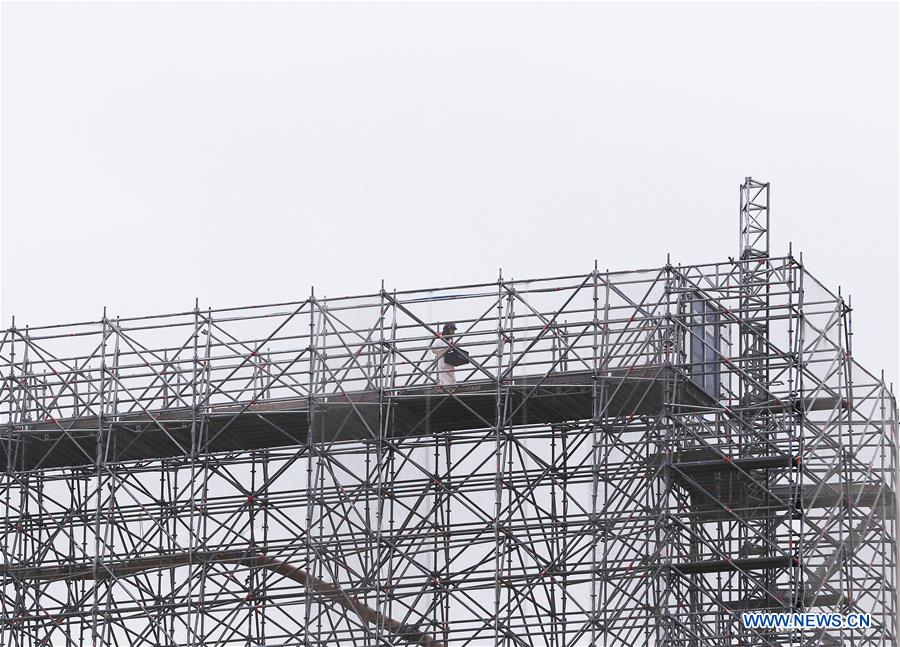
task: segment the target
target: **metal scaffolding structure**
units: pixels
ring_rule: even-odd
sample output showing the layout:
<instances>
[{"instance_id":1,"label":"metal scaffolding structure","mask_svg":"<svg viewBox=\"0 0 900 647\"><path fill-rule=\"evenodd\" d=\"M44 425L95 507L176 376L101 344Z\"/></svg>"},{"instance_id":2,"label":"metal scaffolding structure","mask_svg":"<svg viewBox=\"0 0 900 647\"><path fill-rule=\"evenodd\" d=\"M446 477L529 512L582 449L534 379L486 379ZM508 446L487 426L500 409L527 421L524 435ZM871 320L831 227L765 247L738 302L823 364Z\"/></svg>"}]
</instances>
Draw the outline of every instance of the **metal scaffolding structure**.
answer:
<instances>
[{"instance_id":1,"label":"metal scaffolding structure","mask_svg":"<svg viewBox=\"0 0 900 647\"><path fill-rule=\"evenodd\" d=\"M612 272L594 268L575 275L371 294L229 309L200 309L164 315L5 330L0 337L3 552L0 646L125 645L420 645L424 647L632 645L894 645L896 640L896 403L884 379L864 370L852 355L851 310L843 299L819 283L796 257L769 255L768 185L748 178L742 187L740 256L724 262ZM745 628L739 614L748 610L868 611L872 627L799 633ZM439 384L435 350L449 342L467 350L472 362L456 368L456 384ZM440 334L447 320L460 326L451 341Z\"/></svg>"}]
</instances>

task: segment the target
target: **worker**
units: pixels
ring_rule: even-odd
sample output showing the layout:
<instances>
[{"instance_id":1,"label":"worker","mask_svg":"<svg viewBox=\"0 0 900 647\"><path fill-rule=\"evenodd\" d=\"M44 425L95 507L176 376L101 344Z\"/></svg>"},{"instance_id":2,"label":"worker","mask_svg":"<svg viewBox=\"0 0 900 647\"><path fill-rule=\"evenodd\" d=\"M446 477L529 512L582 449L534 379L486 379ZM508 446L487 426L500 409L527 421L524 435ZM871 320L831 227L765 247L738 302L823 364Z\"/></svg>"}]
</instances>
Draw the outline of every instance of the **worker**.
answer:
<instances>
[{"instance_id":1,"label":"worker","mask_svg":"<svg viewBox=\"0 0 900 647\"><path fill-rule=\"evenodd\" d=\"M432 351L437 359L437 363L436 367L438 378L438 384L446 386L456 384L455 367L445 361L444 355L450 350L450 343L457 328L455 323L449 322L443 325L442 331L434 345Z\"/></svg>"}]
</instances>

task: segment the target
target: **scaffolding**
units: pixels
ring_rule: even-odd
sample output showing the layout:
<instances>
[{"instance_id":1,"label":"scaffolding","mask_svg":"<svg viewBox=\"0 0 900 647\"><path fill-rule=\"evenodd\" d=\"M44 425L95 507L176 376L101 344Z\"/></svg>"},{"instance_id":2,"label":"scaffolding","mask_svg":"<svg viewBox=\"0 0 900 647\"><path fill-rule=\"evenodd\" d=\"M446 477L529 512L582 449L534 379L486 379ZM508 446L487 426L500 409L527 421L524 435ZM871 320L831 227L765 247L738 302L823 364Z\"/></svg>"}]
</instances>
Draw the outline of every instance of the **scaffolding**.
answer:
<instances>
[{"instance_id":1,"label":"scaffolding","mask_svg":"<svg viewBox=\"0 0 900 647\"><path fill-rule=\"evenodd\" d=\"M128 645L580 646L585 645L894 645L896 640L896 404L884 380L861 368L852 354L851 309L792 256L769 255L768 185L748 178L741 188L741 253L725 262L612 272L595 267L580 274L406 291L380 289L372 294L227 309L203 309L137 318L107 317L74 325L8 328L0 336L3 539L1 646ZM871 613L871 627L797 633L744 627L740 613L759 610L861 612ZM463 347L472 361L455 370L456 384L439 384L435 348ZM451 340L440 333L448 320L459 324Z\"/></svg>"}]
</instances>

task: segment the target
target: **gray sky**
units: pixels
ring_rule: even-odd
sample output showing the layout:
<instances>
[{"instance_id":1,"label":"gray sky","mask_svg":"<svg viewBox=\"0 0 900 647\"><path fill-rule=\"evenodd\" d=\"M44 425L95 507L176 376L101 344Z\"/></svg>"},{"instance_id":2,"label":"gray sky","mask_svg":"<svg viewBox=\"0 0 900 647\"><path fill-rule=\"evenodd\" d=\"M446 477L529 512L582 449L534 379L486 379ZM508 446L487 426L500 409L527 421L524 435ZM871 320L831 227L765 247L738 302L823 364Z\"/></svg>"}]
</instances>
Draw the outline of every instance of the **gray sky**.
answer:
<instances>
[{"instance_id":1,"label":"gray sky","mask_svg":"<svg viewBox=\"0 0 900 647\"><path fill-rule=\"evenodd\" d=\"M737 186L746 174L773 182L773 252L803 251L808 267L827 285L853 295L856 356L867 368L897 377L898 13L897 3L493 4L5 3L2 7L2 318L24 324L98 318L104 304L112 314L131 315L191 308L194 297L212 307L304 298L313 283L320 295L371 292L383 277L388 287L405 288L494 280L499 266L512 278L589 271L595 258L611 269L664 265L668 251L675 262L717 261L737 253ZM442 249L445 228L460 232L470 249L456 253Z\"/></svg>"}]
</instances>

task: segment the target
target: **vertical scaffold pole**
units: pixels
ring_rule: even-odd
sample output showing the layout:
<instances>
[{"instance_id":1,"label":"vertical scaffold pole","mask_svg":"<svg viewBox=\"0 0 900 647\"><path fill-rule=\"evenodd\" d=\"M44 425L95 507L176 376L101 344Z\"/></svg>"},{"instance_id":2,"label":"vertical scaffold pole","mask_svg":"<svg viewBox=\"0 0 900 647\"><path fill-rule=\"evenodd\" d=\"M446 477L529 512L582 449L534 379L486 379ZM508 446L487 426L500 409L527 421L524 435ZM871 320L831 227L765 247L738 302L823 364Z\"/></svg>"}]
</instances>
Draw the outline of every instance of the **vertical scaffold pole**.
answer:
<instances>
[{"instance_id":1,"label":"vertical scaffold pole","mask_svg":"<svg viewBox=\"0 0 900 647\"><path fill-rule=\"evenodd\" d=\"M766 456L774 451L778 425L776 417L767 405L769 398L769 384L770 286L770 216L769 184L747 177L740 188L740 233L739 366L741 370L739 400L741 428L739 433L740 453L745 456ZM775 521L770 518L762 519L761 535L774 538ZM774 570L766 570L764 577L765 590L774 590L777 574ZM770 506L770 475L767 470L763 478L764 506ZM742 546L752 541L754 531L748 526L744 526L739 541ZM742 585L746 584L745 594L749 596L753 585L741 578ZM774 556L774 547L770 544L765 548L766 556Z\"/></svg>"}]
</instances>

